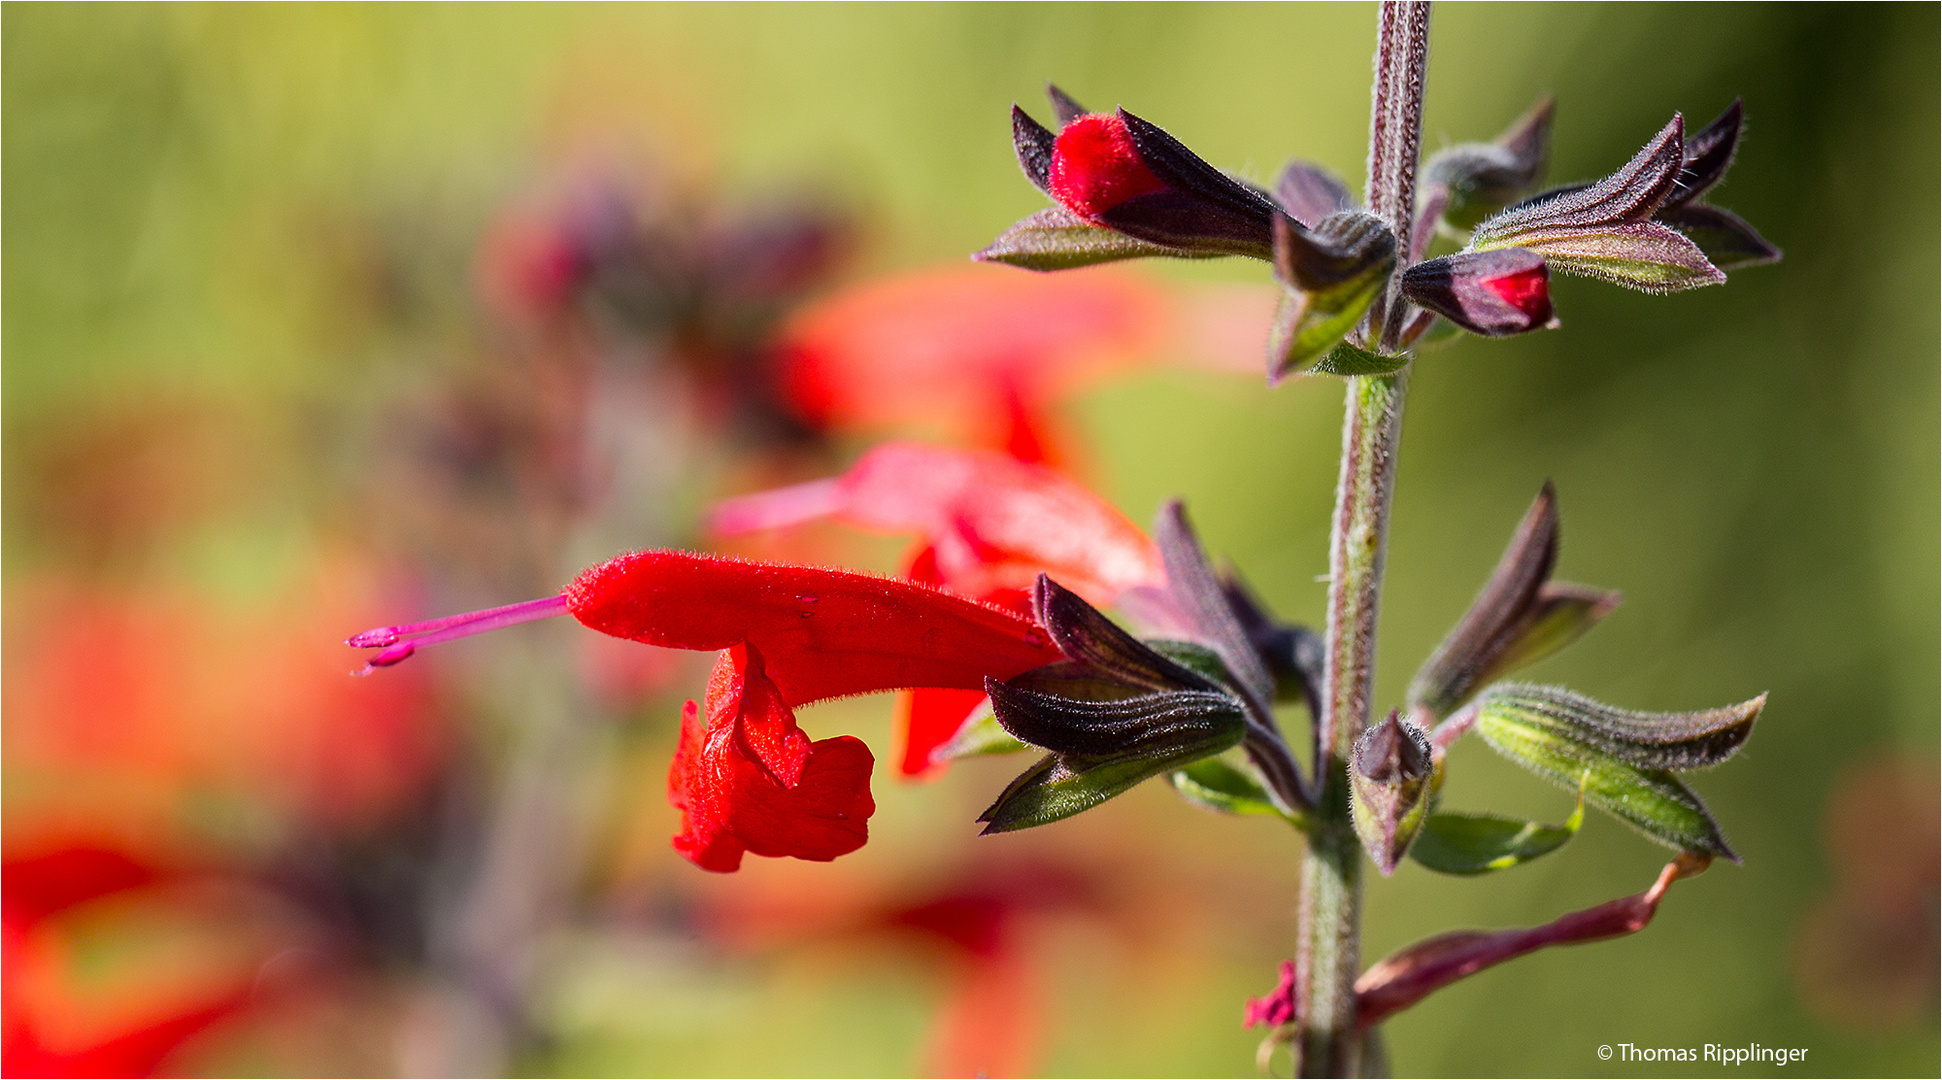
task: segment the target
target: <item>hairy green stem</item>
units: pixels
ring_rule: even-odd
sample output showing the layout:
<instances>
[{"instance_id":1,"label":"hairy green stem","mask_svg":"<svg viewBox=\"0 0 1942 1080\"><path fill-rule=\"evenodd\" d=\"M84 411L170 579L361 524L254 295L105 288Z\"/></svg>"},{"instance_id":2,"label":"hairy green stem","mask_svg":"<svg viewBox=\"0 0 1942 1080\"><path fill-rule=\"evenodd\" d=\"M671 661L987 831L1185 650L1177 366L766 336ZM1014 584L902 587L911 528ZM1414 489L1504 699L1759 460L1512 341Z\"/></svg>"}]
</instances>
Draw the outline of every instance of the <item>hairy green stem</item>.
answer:
<instances>
[{"instance_id":1,"label":"hairy green stem","mask_svg":"<svg viewBox=\"0 0 1942 1080\"><path fill-rule=\"evenodd\" d=\"M1331 539L1325 678L1317 767L1322 795L1309 836L1298 915L1297 969L1299 1010L1295 1043L1299 1074L1306 1076L1351 1076L1360 1073L1361 1038L1356 1028L1354 985L1360 966L1362 852L1349 816L1347 769L1355 740L1370 721L1377 620L1389 514L1408 369L1393 375L1350 378L1348 382L1342 453ZM1401 251L1409 252L1428 36L1429 3L1384 1L1379 14L1366 203L1396 233ZM1386 351L1393 346L1401 303L1393 284L1369 315L1370 336Z\"/></svg>"}]
</instances>

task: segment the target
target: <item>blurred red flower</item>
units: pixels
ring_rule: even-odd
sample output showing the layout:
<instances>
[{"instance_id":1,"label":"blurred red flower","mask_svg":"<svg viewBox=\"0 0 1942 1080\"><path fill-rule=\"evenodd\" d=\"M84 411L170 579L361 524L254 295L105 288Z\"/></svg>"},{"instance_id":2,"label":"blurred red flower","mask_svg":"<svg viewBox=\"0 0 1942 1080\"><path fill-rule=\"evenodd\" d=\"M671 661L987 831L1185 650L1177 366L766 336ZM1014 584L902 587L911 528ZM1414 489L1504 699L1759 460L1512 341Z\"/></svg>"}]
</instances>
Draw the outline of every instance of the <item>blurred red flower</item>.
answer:
<instances>
[{"instance_id":1,"label":"blurred red flower","mask_svg":"<svg viewBox=\"0 0 1942 1080\"><path fill-rule=\"evenodd\" d=\"M0 869L0 900L4 900L4 999L0 999L0 1067L10 1076L152 1076L187 1042L218 1024L246 1013L255 1003L258 971L265 960L297 940L279 904L265 893L214 868L161 861L100 841L72 840L24 853L10 851Z\"/></svg>"},{"instance_id":2,"label":"blurred red flower","mask_svg":"<svg viewBox=\"0 0 1942 1080\"><path fill-rule=\"evenodd\" d=\"M1938 807L1942 805L1942 780L1933 764L1890 760L1869 760L1846 769L1829 795L1823 821L1823 843L1835 876L1832 894L1810 909L1798 930L1794 955L1795 983L1807 1008L1836 1026L1859 1031L1891 1031L1933 1014L1942 975L1938 962L1938 918L1942 913L1942 836L1938 836Z\"/></svg>"},{"instance_id":3,"label":"blurred red flower","mask_svg":"<svg viewBox=\"0 0 1942 1080\"><path fill-rule=\"evenodd\" d=\"M373 685L344 679L344 663L326 627L359 617L375 594L366 576L349 567L332 567L274 607L227 611L182 592L117 590L49 580L10 589L5 731L10 773L64 778L61 785L29 784L34 797L12 811L33 820L44 797L50 814L90 813L178 814L189 796L236 795L300 820L339 825L372 820L416 792L442 761L447 740L419 677ZM69 799L74 785L105 788Z\"/></svg>"},{"instance_id":4,"label":"blurred red flower","mask_svg":"<svg viewBox=\"0 0 1942 1080\"><path fill-rule=\"evenodd\" d=\"M824 429L907 430L913 425L942 426L958 441L1007 451L1021 460L1060 462L1068 450L1046 415L1056 397L1107 373L1150 359L1165 346L1173 324L1170 294L1138 277L1109 269L1054 276L1021 275L1001 267L971 266L928 270L864 284L802 310L782 329L778 375L786 397L807 421Z\"/></svg>"}]
</instances>

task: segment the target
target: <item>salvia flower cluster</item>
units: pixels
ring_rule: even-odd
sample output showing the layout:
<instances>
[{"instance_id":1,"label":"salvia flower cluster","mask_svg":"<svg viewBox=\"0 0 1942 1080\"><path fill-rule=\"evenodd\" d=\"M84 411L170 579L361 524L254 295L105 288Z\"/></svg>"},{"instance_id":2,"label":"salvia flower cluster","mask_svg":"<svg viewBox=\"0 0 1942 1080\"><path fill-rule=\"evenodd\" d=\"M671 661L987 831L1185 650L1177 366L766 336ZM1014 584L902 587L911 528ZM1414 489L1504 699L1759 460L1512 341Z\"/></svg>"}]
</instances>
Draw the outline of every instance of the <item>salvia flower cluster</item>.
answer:
<instances>
[{"instance_id":1,"label":"salvia flower cluster","mask_svg":"<svg viewBox=\"0 0 1942 1080\"><path fill-rule=\"evenodd\" d=\"M1032 750L1038 754L979 817L988 833L1040 826L1080 813L1157 776L1205 810L1282 817L1318 844L1328 821L1344 821L1385 876L1406 859L1450 876L1497 872L1556 852L1578 833L1589 804L1675 852L1651 889L1532 928L1443 934L1372 965L1354 984L1353 1028L1360 1033L1448 982L1535 949L1642 929L1672 882L1737 854L1685 775L1727 761L1747 740L1766 698L1691 713L1640 713L1509 677L1575 640L1618 607L1618 593L1552 580L1560 546L1556 495L1545 485L1473 605L1421 667L1402 702L1360 733L1346 762L1323 744L1324 640L1273 616L1232 571L1216 570L1177 501L1162 507L1150 537L1102 499L1047 466L996 453L896 443L873 449L843 475L730 499L713 509L708 529L719 538L828 520L919 540L898 578L664 550L630 553L586 571L559 595L471 615L363 632L349 644L379 650L367 670L400 662L422 645L538 618L569 614L595 631L656 646L719 653L702 702L686 704L667 794L683 818L674 848L704 870L735 871L746 854L829 861L867 842L874 755L853 736L811 740L796 724L796 708L843 695L899 691L899 774L934 775L955 758ZM1543 100L1494 142L1455 146L1431 158L1398 227L1365 210L1327 169L1296 160L1266 189L1214 168L1161 128L1125 110L1092 113L1053 87L1054 131L1014 106L1012 142L1026 177L1055 203L1009 228L976 258L1046 272L1141 257L1248 257L1267 263L1282 295L1269 343L1268 375L1388 376L1411 364L1416 346L1457 331L1493 338L1559 326L1548 287L1553 270L1659 294L1723 282L1726 271L1777 259L1780 253L1738 216L1704 201L1733 161L1743 125L1739 102L1692 136L1676 115L1621 168L1593 182L1542 189L1554 107ZM1471 732L1501 755L1566 791L1574 806L1555 823L1448 809L1440 803L1451 745ZM1311 1009L1300 955L1246 1017L1275 1029L1266 1049L1291 1040ZM1297 755L1282 722L1305 711L1307 743Z\"/></svg>"}]
</instances>

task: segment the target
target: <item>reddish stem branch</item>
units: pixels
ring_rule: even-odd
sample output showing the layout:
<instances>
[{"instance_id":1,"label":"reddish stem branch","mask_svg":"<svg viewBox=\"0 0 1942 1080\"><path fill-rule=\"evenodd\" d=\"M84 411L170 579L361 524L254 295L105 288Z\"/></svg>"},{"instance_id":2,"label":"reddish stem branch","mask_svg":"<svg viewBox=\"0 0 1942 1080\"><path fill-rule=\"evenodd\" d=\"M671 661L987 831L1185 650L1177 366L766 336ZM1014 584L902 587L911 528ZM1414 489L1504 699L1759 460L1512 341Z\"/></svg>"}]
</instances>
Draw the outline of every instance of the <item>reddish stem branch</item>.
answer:
<instances>
[{"instance_id":1,"label":"reddish stem branch","mask_svg":"<svg viewBox=\"0 0 1942 1080\"><path fill-rule=\"evenodd\" d=\"M1499 931L1460 931L1434 937L1408 947L1373 965L1356 983L1357 1026L1369 1028L1445 986L1496 965L1546 947L1591 942L1635 933L1648 926L1671 882L1703 872L1711 859L1706 856L1683 854L1665 866L1654 885L1646 891L1569 914L1543 926Z\"/></svg>"}]
</instances>

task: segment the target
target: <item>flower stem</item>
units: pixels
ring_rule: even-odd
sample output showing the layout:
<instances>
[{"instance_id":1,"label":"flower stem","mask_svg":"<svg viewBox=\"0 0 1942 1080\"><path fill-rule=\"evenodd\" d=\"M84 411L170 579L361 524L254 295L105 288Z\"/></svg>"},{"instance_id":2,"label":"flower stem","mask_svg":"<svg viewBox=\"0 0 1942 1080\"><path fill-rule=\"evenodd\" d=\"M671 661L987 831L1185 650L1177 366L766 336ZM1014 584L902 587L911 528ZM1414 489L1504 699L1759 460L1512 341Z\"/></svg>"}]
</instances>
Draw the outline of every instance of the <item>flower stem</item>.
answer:
<instances>
[{"instance_id":1,"label":"flower stem","mask_svg":"<svg viewBox=\"0 0 1942 1080\"><path fill-rule=\"evenodd\" d=\"M1341 464L1332 526L1323 711L1317 768L1322 796L1310 831L1299 902L1297 967L1299 1011L1294 1041L1300 1075L1351 1076L1360 1072L1360 1036L1356 1028L1354 984L1359 972L1362 851L1350 818L1346 769L1355 740L1370 721L1377 619L1389 514L1408 370L1391 375L1356 377L1348 381ZM1423 89L1427 56L1429 3L1387 0L1381 5L1376 53L1366 203L1397 235L1400 251L1409 252ZM1403 306L1393 284L1372 311L1369 326L1385 352L1395 346Z\"/></svg>"}]
</instances>

